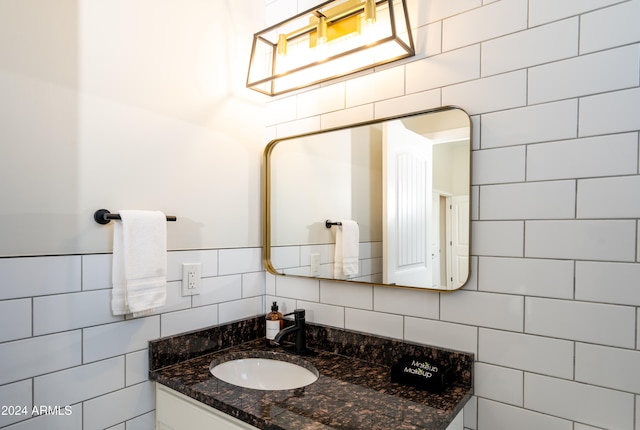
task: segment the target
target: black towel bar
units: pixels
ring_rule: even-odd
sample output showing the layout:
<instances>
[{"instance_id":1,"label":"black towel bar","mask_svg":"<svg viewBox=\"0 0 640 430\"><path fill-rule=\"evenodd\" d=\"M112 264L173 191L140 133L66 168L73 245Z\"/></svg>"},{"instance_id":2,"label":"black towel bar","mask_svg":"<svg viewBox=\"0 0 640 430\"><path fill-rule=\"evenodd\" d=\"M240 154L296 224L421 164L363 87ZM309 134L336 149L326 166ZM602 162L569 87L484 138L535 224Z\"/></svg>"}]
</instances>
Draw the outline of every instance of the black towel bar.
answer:
<instances>
[{"instance_id":1,"label":"black towel bar","mask_svg":"<svg viewBox=\"0 0 640 430\"><path fill-rule=\"evenodd\" d=\"M94 214L94 219L97 223L102 224L108 224L112 220L121 220L120 214L112 214L109 210L103 209L98 209ZM178 217L174 216L166 216L167 221L176 221Z\"/></svg>"},{"instance_id":2,"label":"black towel bar","mask_svg":"<svg viewBox=\"0 0 640 430\"><path fill-rule=\"evenodd\" d=\"M332 222L331 220L327 219L325 222L325 226L328 230L329 229L333 226L341 226L342 224L342 223L338 221L339 222Z\"/></svg>"}]
</instances>

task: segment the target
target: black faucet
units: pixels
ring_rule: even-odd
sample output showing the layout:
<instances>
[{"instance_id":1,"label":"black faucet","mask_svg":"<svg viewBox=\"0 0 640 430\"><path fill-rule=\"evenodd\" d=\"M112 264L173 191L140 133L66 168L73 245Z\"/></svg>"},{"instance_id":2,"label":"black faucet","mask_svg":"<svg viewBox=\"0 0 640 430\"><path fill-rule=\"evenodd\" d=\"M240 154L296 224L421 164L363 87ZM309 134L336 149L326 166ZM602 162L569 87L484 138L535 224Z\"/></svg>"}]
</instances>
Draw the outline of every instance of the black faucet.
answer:
<instances>
[{"instance_id":1,"label":"black faucet","mask_svg":"<svg viewBox=\"0 0 640 430\"><path fill-rule=\"evenodd\" d=\"M292 312L283 316L294 315L295 325L284 328L275 335L274 340L275 344L280 344L281 340L286 336L293 333L296 333L295 342L295 346L292 351L298 354L307 354L311 351L306 346L306 334L305 309L297 309Z\"/></svg>"}]
</instances>

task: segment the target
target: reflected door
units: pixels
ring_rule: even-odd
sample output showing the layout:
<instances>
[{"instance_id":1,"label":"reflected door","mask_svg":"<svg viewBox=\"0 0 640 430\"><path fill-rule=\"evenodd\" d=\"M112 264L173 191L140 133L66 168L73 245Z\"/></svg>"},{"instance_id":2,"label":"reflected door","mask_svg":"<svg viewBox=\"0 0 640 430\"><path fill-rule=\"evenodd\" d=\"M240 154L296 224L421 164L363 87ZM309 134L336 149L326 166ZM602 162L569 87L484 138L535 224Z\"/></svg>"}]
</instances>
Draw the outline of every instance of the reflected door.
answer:
<instances>
[{"instance_id":1,"label":"reflected door","mask_svg":"<svg viewBox=\"0 0 640 430\"><path fill-rule=\"evenodd\" d=\"M405 128L400 120L384 123L383 134L383 262L383 283L410 286L418 286L431 285L432 275L432 244L429 235L432 213L432 145L428 139Z\"/></svg>"},{"instance_id":2,"label":"reflected door","mask_svg":"<svg viewBox=\"0 0 640 430\"><path fill-rule=\"evenodd\" d=\"M452 249L451 249L453 268L452 273L452 285L448 288L456 289L461 287L466 281L468 277L469 259L469 196L454 196L452 199Z\"/></svg>"}]
</instances>

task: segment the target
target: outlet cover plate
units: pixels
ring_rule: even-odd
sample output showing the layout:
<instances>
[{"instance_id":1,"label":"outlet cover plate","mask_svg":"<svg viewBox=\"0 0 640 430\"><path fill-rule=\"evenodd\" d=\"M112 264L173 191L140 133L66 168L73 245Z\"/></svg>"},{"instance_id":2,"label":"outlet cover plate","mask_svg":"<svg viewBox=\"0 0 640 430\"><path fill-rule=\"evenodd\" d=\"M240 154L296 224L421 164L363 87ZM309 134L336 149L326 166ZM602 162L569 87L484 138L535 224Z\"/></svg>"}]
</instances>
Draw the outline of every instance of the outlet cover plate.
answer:
<instances>
[{"instance_id":1,"label":"outlet cover plate","mask_svg":"<svg viewBox=\"0 0 640 430\"><path fill-rule=\"evenodd\" d=\"M201 288L201 263L184 263L182 266L183 269L182 274L182 296L188 296L200 294Z\"/></svg>"}]
</instances>

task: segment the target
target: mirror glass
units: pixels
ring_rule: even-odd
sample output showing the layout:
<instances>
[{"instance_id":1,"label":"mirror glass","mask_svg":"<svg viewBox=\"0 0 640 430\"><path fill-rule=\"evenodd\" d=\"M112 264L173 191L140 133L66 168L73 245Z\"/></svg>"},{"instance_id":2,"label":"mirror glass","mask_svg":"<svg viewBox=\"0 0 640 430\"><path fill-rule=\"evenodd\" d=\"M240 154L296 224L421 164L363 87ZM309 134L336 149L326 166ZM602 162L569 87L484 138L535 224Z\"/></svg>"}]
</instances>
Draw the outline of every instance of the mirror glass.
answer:
<instances>
[{"instance_id":1,"label":"mirror glass","mask_svg":"<svg viewBox=\"0 0 640 430\"><path fill-rule=\"evenodd\" d=\"M275 274L430 289L451 290L461 288L469 275L470 227L470 187L471 121L466 112L453 106L434 110L275 140L269 143L264 154L264 256L266 269Z\"/></svg>"}]
</instances>

